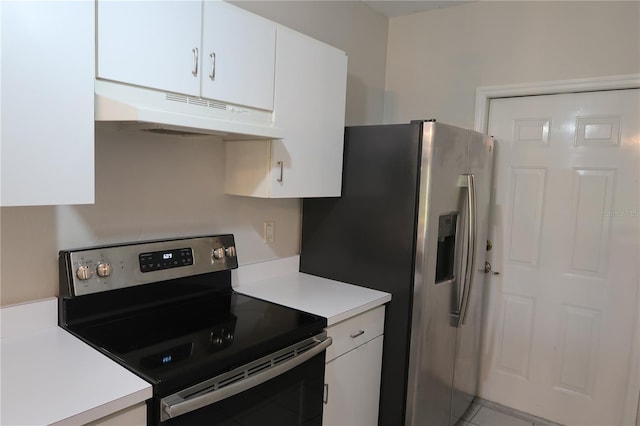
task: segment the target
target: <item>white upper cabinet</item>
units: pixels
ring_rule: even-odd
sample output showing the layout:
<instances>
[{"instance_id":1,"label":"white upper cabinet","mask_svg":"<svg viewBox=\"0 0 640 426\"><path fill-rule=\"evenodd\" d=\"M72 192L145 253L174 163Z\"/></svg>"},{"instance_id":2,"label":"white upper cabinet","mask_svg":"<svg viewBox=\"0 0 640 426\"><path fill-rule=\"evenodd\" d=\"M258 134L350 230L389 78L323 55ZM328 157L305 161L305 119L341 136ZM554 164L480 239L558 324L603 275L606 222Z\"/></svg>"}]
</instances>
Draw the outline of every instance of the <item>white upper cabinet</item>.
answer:
<instances>
[{"instance_id":1,"label":"white upper cabinet","mask_svg":"<svg viewBox=\"0 0 640 426\"><path fill-rule=\"evenodd\" d=\"M227 162L226 167L225 192L230 194L271 198L328 197L341 195L342 163L344 137L347 61L344 52L282 26L277 27L274 117L275 125L283 130L284 139L269 141L231 141L226 143Z\"/></svg>"},{"instance_id":2,"label":"white upper cabinet","mask_svg":"<svg viewBox=\"0 0 640 426\"><path fill-rule=\"evenodd\" d=\"M221 100L240 105L246 105L265 110L273 110L276 24L242 9L220 1L205 1L203 19L202 60L202 97Z\"/></svg>"},{"instance_id":3,"label":"white upper cabinet","mask_svg":"<svg viewBox=\"0 0 640 426\"><path fill-rule=\"evenodd\" d=\"M287 28L279 27L277 43L276 88L274 113L276 125L284 130L284 138L276 142L273 150L272 197L321 197L341 195L342 162L344 138L347 60L344 52ZM278 181L280 177L279 160L283 163L282 180Z\"/></svg>"},{"instance_id":4,"label":"white upper cabinet","mask_svg":"<svg viewBox=\"0 0 640 426\"><path fill-rule=\"evenodd\" d=\"M0 163L0 205L7 206L73 204L94 203L94 90L95 46L94 3L87 1L70 2L54 1L4 1L0 2L1 59L0 64Z\"/></svg>"},{"instance_id":5,"label":"white upper cabinet","mask_svg":"<svg viewBox=\"0 0 640 426\"><path fill-rule=\"evenodd\" d=\"M266 110L273 110L275 43L276 24L237 7L221 1L120 1L98 0L98 78L166 91L217 100L223 102Z\"/></svg>"},{"instance_id":6,"label":"white upper cabinet","mask_svg":"<svg viewBox=\"0 0 640 426\"><path fill-rule=\"evenodd\" d=\"M98 39L97 78L196 96L200 94L200 62L202 3L197 1L106 1L98 0L97 5L97 35Z\"/></svg>"}]
</instances>

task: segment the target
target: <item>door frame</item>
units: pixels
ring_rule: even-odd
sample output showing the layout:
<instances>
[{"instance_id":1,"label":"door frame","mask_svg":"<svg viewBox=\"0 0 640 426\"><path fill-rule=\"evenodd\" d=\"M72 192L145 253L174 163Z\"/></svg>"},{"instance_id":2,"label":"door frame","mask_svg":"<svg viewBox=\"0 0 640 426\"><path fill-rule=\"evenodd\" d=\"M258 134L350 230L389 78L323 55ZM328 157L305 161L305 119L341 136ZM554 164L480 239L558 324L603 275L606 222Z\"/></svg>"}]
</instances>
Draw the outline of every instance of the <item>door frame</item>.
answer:
<instances>
[{"instance_id":1,"label":"door frame","mask_svg":"<svg viewBox=\"0 0 640 426\"><path fill-rule=\"evenodd\" d=\"M590 78L540 82L494 86L480 86L476 90L474 129L482 133L486 133L488 129L489 115L489 104L492 99L524 96L558 94L627 89L640 89L640 74L627 74L610 76ZM623 424L633 424L640 426L640 289L636 296L636 321L632 344L632 363L624 407Z\"/></svg>"}]
</instances>

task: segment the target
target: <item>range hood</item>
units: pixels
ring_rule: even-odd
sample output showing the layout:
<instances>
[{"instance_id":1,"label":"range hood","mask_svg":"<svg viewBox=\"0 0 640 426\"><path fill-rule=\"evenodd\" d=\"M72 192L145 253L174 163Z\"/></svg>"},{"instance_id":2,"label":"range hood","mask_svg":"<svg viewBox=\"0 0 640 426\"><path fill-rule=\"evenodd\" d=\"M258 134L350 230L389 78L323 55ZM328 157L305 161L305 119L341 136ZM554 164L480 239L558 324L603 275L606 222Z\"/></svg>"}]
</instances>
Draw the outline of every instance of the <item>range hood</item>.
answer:
<instances>
[{"instance_id":1,"label":"range hood","mask_svg":"<svg viewBox=\"0 0 640 426\"><path fill-rule=\"evenodd\" d=\"M95 118L96 124L102 123L123 130L137 130L186 136L201 135L215 135L228 140L282 139L282 129L273 126L273 112L224 103L212 100L139 87L109 81L95 80Z\"/></svg>"}]
</instances>

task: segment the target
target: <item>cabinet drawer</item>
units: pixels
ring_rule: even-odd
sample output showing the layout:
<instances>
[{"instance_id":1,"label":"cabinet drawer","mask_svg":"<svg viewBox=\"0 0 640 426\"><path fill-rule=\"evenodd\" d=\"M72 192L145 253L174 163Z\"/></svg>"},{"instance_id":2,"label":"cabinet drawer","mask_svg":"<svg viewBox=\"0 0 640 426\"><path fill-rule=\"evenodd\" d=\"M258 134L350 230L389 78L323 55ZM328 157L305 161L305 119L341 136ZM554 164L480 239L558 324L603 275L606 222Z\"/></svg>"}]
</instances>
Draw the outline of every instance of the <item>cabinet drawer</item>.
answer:
<instances>
[{"instance_id":1,"label":"cabinet drawer","mask_svg":"<svg viewBox=\"0 0 640 426\"><path fill-rule=\"evenodd\" d=\"M332 345L327 348L326 355L326 363L345 353L383 334L384 324L385 306L383 305L341 322L332 326L327 329L328 336L332 337L333 341Z\"/></svg>"}]
</instances>

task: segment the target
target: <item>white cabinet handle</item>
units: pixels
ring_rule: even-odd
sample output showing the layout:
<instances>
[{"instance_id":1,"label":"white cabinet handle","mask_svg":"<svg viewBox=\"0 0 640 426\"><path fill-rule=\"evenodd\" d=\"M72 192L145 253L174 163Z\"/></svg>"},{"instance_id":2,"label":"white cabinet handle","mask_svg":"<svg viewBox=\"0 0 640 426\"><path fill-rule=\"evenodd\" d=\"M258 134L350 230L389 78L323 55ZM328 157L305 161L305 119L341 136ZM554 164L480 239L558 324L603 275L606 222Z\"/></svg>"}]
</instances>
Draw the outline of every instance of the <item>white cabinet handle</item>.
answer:
<instances>
[{"instance_id":1,"label":"white cabinet handle","mask_svg":"<svg viewBox=\"0 0 640 426\"><path fill-rule=\"evenodd\" d=\"M329 386L326 382L324 385L323 403L326 404L328 404L328 398Z\"/></svg>"},{"instance_id":2,"label":"white cabinet handle","mask_svg":"<svg viewBox=\"0 0 640 426\"><path fill-rule=\"evenodd\" d=\"M283 161L278 161L277 164L279 166L280 170L279 179L278 177L277 182L282 183L283 181Z\"/></svg>"},{"instance_id":3,"label":"white cabinet handle","mask_svg":"<svg viewBox=\"0 0 640 426\"><path fill-rule=\"evenodd\" d=\"M193 52L194 64L192 71L193 76L197 76L198 74L198 48L193 48L192 51Z\"/></svg>"},{"instance_id":4,"label":"white cabinet handle","mask_svg":"<svg viewBox=\"0 0 640 426\"><path fill-rule=\"evenodd\" d=\"M358 332L354 333L353 333L349 336L353 339L360 336L364 334L366 332L363 330L359 330Z\"/></svg>"},{"instance_id":5,"label":"white cabinet handle","mask_svg":"<svg viewBox=\"0 0 640 426\"><path fill-rule=\"evenodd\" d=\"M216 56L215 52L210 53L210 57L212 64L211 72L209 76L209 78L213 81L215 81L216 67Z\"/></svg>"}]
</instances>

